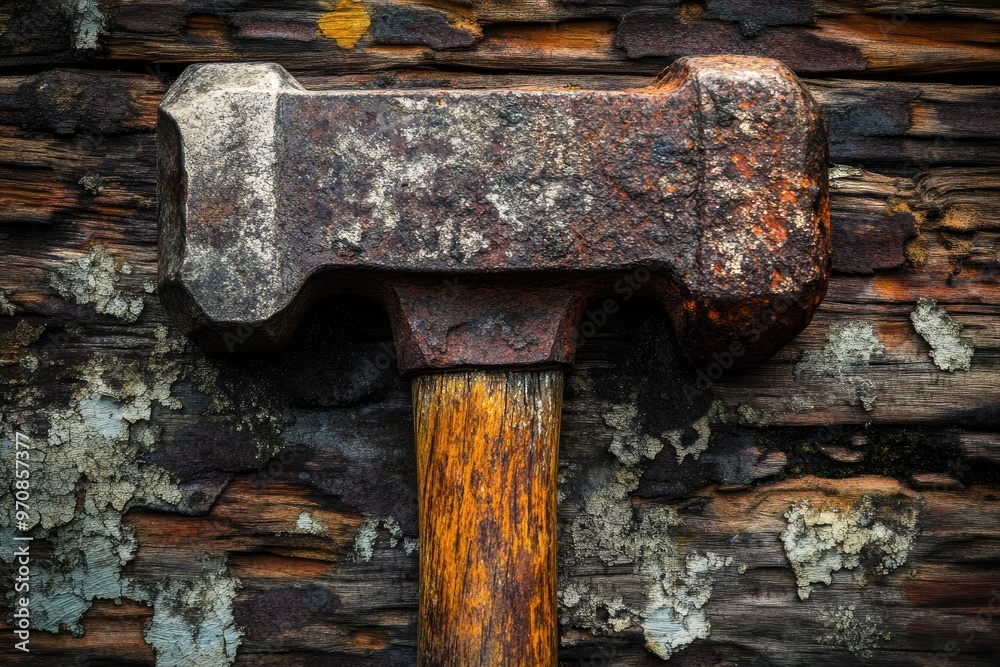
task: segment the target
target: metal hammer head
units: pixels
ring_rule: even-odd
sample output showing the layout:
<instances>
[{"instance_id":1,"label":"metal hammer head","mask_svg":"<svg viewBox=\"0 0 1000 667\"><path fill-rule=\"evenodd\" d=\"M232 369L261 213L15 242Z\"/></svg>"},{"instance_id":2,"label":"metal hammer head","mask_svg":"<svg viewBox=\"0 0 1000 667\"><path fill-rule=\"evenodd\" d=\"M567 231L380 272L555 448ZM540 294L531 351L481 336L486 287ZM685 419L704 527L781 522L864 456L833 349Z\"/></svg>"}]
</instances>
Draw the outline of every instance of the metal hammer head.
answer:
<instances>
[{"instance_id":1,"label":"metal hammer head","mask_svg":"<svg viewBox=\"0 0 1000 667\"><path fill-rule=\"evenodd\" d=\"M210 348L223 349L235 334L247 349L277 348L287 340L304 310L319 296L336 290L368 294L386 304L403 372L473 366L540 366L572 362L580 318L588 303L604 294L637 293L662 301L671 316L679 345L690 361L739 345L741 362L763 359L805 327L827 288L830 255L825 132L819 109L792 73L777 61L748 57L681 58L647 88L621 91L547 89L306 91L277 64L215 64L190 67L165 95L159 115L160 287L162 298L186 333Z\"/></svg>"}]
</instances>

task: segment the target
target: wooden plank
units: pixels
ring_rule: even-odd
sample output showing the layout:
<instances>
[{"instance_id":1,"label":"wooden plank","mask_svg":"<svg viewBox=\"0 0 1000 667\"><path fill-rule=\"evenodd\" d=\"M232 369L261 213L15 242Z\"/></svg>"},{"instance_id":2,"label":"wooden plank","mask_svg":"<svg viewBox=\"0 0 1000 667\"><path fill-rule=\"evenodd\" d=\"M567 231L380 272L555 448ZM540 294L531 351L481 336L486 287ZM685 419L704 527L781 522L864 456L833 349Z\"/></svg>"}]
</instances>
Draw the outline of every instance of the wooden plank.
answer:
<instances>
[{"instance_id":1,"label":"wooden plank","mask_svg":"<svg viewBox=\"0 0 1000 667\"><path fill-rule=\"evenodd\" d=\"M901 20L877 6L850 15L837 8L814 16L808 3L756 5L740 0L717 0L704 5L667 2L635 6L536 0L526 3L443 4L439 6L376 4L371 7L349 0L338 3L256 3L252 6L214 0L133 0L122 3L107 14L95 6L88 23L62 11L57 0L37 4L11 5L0 14L0 66L65 63L82 55L95 60L177 63L226 60L273 60L298 73L365 71L431 64L480 68L638 73L656 73L669 59L692 54L743 53L780 58L800 73L848 72L926 74L954 72L994 72L1000 68L1000 39L991 23L974 20L984 18L980 12L942 7L928 19Z\"/></svg>"},{"instance_id":2,"label":"wooden plank","mask_svg":"<svg viewBox=\"0 0 1000 667\"><path fill-rule=\"evenodd\" d=\"M994 665L998 649L1000 406L1000 88L988 84L998 70L998 9L986 0L816 0L812 2L561 0L406 3L124 0L94 24L59 0L0 6L0 96L0 439L25 428L41 440L60 432L70 443L49 452L52 467L68 449L82 452L78 420L105 405L110 436L88 432L90 452L112 452L114 476L73 476L65 498L40 476L36 482L42 503L66 502L73 520L55 529L36 528L38 573L54 567L91 580L128 579L120 604L97 597L80 621L84 634L33 632L32 655L0 649L2 664L156 664L145 629L157 613L184 628L171 643L191 649L204 613L243 629L234 665L414 665L418 577L416 482L410 385L394 373L387 319L374 303L348 297L317 304L287 351L264 357L207 357L182 341L149 285L156 275L155 108L169 83L189 61L267 59L284 63L307 87L626 87L643 85L674 57L718 48L784 55L801 71L852 77L805 80L829 119L835 274L826 300L810 326L767 365L704 382L674 358L668 319L637 292L586 339L567 381L560 454L560 660L566 664ZM781 535L811 508L837 509L844 535L865 545L858 567L833 571L802 600L791 553ZM962 329L958 336L974 349L969 370L942 370L910 318L921 298L934 299ZM89 513L135 538L135 552L107 570L89 570L73 535ZM122 509L95 504L136 482L133 465L162 468L179 502L130 496ZM692 618L668 664L655 656L672 650L668 608L675 604ZM906 545L906 556L879 569L894 547L865 531L870 517ZM110 301L97 306L96 293L143 307L135 318ZM114 418L119 405L140 411L148 400L148 417Z\"/></svg>"}]
</instances>

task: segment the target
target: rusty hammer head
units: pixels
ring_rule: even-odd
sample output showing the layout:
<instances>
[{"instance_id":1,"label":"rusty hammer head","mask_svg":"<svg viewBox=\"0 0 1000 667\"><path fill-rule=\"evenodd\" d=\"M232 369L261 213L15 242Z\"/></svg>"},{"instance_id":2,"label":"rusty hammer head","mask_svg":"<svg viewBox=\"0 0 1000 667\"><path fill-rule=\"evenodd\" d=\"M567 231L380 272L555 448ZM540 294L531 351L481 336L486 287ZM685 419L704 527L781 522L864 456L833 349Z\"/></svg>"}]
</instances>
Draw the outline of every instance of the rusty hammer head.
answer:
<instances>
[{"instance_id":1,"label":"rusty hammer head","mask_svg":"<svg viewBox=\"0 0 1000 667\"><path fill-rule=\"evenodd\" d=\"M190 67L163 99L159 115L160 291L182 330L209 348L224 349L234 336L249 349L277 348L287 340L304 310L318 297L337 290L368 294L384 303L392 320L402 372L481 366L532 367L572 362L581 314L593 299L616 292L658 298L670 313L679 346L692 362L738 344L744 363L766 357L804 328L827 288L830 250L824 125L815 104L791 72L773 60L746 57L682 58L647 88L621 91L547 89L306 91L279 66L271 64L215 64Z\"/></svg>"}]
</instances>

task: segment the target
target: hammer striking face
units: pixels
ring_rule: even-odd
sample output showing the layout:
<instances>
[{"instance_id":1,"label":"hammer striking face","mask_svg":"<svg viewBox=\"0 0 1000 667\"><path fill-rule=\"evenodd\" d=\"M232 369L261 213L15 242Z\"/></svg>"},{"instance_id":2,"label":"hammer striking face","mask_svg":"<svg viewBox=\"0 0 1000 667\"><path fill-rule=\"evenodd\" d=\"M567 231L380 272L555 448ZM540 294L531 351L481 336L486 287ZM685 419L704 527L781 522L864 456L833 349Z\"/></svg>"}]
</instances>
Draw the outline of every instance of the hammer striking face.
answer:
<instances>
[{"instance_id":1,"label":"hammer striking face","mask_svg":"<svg viewBox=\"0 0 1000 667\"><path fill-rule=\"evenodd\" d=\"M805 327L827 288L830 255L825 132L817 107L793 74L775 60L741 57L682 58L646 88L622 91L573 91L562 89L305 91L279 65L219 64L190 67L165 96L159 117L160 294L183 330L208 348L221 349L237 330L246 350L283 346L309 303L329 292L356 292L380 299L391 316L401 372L425 374L415 385L421 516L420 662L425 665L555 665L555 453L562 367L572 361L581 314L593 299L621 290L634 275L648 276L643 294L659 300L670 314L679 347L691 362L738 347L743 364L766 358ZM773 319L759 327L763 311Z\"/></svg>"}]
</instances>

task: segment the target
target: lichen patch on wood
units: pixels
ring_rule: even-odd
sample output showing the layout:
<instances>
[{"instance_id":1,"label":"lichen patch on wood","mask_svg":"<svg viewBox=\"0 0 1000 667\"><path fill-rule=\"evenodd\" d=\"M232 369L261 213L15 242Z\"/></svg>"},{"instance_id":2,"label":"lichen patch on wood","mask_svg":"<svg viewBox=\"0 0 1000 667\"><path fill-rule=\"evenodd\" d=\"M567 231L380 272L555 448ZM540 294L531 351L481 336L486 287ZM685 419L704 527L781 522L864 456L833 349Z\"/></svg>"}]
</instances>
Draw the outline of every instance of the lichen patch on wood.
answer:
<instances>
[{"instance_id":1,"label":"lichen patch on wood","mask_svg":"<svg viewBox=\"0 0 1000 667\"><path fill-rule=\"evenodd\" d=\"M17 307L9 301L10 293L0 287L0 315L4 315L11 316L15 314Z\"/></svg>"},{"instance_id":2,"label":"lichen patch on wood","mask_svg":"<svg viewBox=\"0 0 1000 667\"><path fill-rule=\"evenodd\" d=\"M19 320L12 330L0 333L0 365L15 363L23 359L23 348L37 341L44 331L44 325L33 326L28 320Z\"/></svg>"},{"instance_id":3,"label":"lichen patch on wood","mask_svg":"<svg viewBox=\"0 0 1000 667\"><path fill-rule=\"evenodd\" d=\"M351 559L357 562L367 562L372 560L378 539L382 534L389 548L401 547L407 555L412 555L418 550L419 546L418 538L404 535L400 524L392 517L381 519L367 517L359 524L355 534L351 552Z\"/></svg>"},{"instance_id":4,"label":"lichen patch on wood","mask_svg":"<svg viewBox=\"0 0 1000 667\"><path fill-rule=\"evenodd\" d=\"M144 301L141 295L117 288L117 283L122 279L122 275L132 274L131 264L117 260L110 255L104 245L96 244L91 246L87 254L63 263L57 270L49 275L49 284L62 296L82 305L93 304L93 308L99 313L111 315L127 322L135 322L144 308Z\"/></svg>"},{"instance_id":5,"label":"lichen patch on wood","mask_svg":"<svg viewBox=\"0 0 1000 667\"><path fill-rule=\"evenodd\" d=\"M56 633L65 628L76 635L84 632L79 620L95 599L136 598L121 570L134 556L136 545L132 530L122 525L122 514L135 505L163 506L180 501L181 493L165 469L141 461L156 442L156 432L149 425L154 402L172 410L180 405L171 395L171 386L178 379L179 367L153 359L144 364L95 357L78 371L82 383L71 396L66 409L49 408L45 433L32 436L33 460L38 462L32 474L32 500L28 523L36 537L46 537L53 546L52 556L35 561L34 573L39 583L31 599L38 610L32 626ZM0 462L0 472L12 476L6 456ZM5 491L2 496L5 514L13 504ZM4 558L9 562L12 552L5 549ZM9 526L13 518L8 515L3 517Z\"/></svg>"},{"instance_id":6,"label":"lichen patch on wood","mask_svg":"<svg viewBox=\"0 0 1000 667\"><path fill-rule=\"evenodd\" d=\"M609 449L618 461L588 472L590 491L582 500L584 510L573 521L560 545L561 575L558 597L561 624L586 629L596 634L614 634L636 626L643 628L647 650L664 659L696 641L709 636L711 625L703 608L712 595L716 571L732 563L732 557L680 546L670 530L682 521L669 506L654 504L634 506L631 496L639 487L643 461L653 459L663 447L663 441L643 433L634 396L628 403L615 405L604 415L605 423L615 429ZM629 565L642 592L641 599L625 600L620 592L604 583L602 577L589 574L587 563L596 561L606 566ZM679 464L689 452L695 459L707 446L710 433L709 420L722 418L724 409L717 401L693 426L699 437L689 448L680 447L681 428L662 435L676 447ZM560 483L565 487L581 482L574 479L580 468L564 468Z\"/></svg>"},{"instance_id":7,"label":"lichen patch on wood","mask_svg":"<svg viewBox=\"0 0 1000 667\"><path fill-rule=\"evenodd\" d=\"M95 51L99 48L99 38L106 33L108 17L104 5L108 3L97 0L60 0L64 11L69 20L72 31L72 49L80 52Z\"/></svg>"},{"instance_id":8,"label":"lichen patch on wood","mask_svg":"<svg viewBox=\"0 0 1000 667\"><path fill-rule=\"evenodd\" d=\"M843 647L860 658L870 658L879 641L889 641L892 635L884 630L884 619L877 614L860 611L857 604L839 604L833 607L823 609L820 613L820 619L829 632L821 638L820 642L833 646Z\"/></svg>"},{"instance_id":9,"label":"lichen patch on wood","mask_svg":"<svg viewBox=\"0 0 1000 667\"><path fill-rule=\"evenodd\" d=\"M233 664L242 635L235 622L233 608L240 582L231 576L222 557L208 556L205 560L203 572L191 579L170 579L156 586L149 597L155 613L145 630L145 640L153 646L157 658L156 667L222 667Z\"/></svg>"},{"instance_id":10,"label":"lichen patch on wood","mask_svg":"<svg viewBox=\"0 0 1000 667\"><path fill-rule=\"evenodd\" d=\"M724 420L725 410L723 404L719 401L714 401L706 414L692 422L690 428L694 430L697 436L690 444L684 445L684 439L687 429L673 429L665 432L663 436L673 447L677 456L678 465L682 464L686 456L691 455L694 460L698 460L701 454L709 448L711 433L711 424L713 420ZM745 411L740 416L745 419L750 413Z\"/></svg>"},{"instance_id":11,"label":"lichen patch on wood","mask_svg":"<svg viewBox=\"0 0 1000 667\"><path fill-rule=\"evenodd\" d=\"M602 416L607 425L615 429L612 442L608 450L625 466L634 466L640 463L643 458L651 460L662 450L664 443L658 438L653 437L642 431L635 396L631 400L621 404L613 405L610 410Z\"/></svg>"},{"instance_id":12,"label":"lichen patch on wood","mask_svg":"<svg viewBox=\"0 0 1000 667\"><path fill-rule=\"evenodd\" d=\"M883 355L886 348L869 322L861 321L833 323L826 338L826 343L823 349L818 351L812 350L805 352L795 368L795 378L804 380L828 377L838 378L852 392L851 402L861 404L867 412L873 411L877 401L877 389L873 380L864 377L864 371L872 360Z\"/></svg>"},{"instance_id":13,"label":"lichen patch on wood","mask_svg":"<svg viewBox=\"0 0 1000 667\"><path fill-rule=\"evenodd\" d=\"M371 21L363 4L350 0L339 0L335 8L331 11L322 15L318 20L318 27L324 36L335 41L338 46L343 49L353 49L357 42L367 33Z\"/></svg>"},{"instance_id":14,"label":"lichen patch on wood","mask_svg":"<svg viewBox=\"0 0 1000 667\"><path fill-rule=\"evenodd\" d=\"M923 502L919 497L912 495L885 496L864 494L848 504L841 499L822 504L804 500L795 504L785 513L786 529L780 534L786 556L796 576L799 598L808 600L814 583L833 584L833 573L843 569L852 570L856 582L863 585L870 576L886 574L904 564L918 532L918 521Z\"/></svg>"},{"instance_id":15,"label":"lichen patch on wood","mask_svg":"<svg viewBox=\"0 0 1000 667\"><path fill-rule=\"evenodd\" d=\"M931 347L929 354L936 366L942 370L952 372L970 370L974 348L960 336L962 325L955 322L947 311L935 301L921 297L917 302L916 308L910 315L910 319L916 331Z\"/></svg>"}]
</instances>

